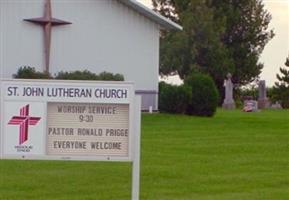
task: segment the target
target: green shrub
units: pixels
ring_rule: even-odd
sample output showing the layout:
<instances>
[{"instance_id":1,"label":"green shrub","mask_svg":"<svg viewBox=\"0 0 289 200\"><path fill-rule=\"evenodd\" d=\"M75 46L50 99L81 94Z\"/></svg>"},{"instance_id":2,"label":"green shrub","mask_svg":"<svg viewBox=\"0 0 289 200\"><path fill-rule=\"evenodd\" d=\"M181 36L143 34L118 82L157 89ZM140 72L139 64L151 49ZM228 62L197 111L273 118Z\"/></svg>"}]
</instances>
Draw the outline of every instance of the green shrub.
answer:
<instances>
[{"instance_id":1,"label":"green shrub","mask_svg":"<svg viewBox=\"0 0 289 200\"><path fill-rule=\"evenodd\" d=\"M50 79L71 80L93 80L120 81L124 81L124 79L123 75L119 74L115 74L107 72L103 72L98 75L87 70L82 71L64 72L62 71L58 73L55 77L52 77L49 73L36 71L35 68L29 67L30 66L25 66L19 68L16 74L13 75L14 78L23 79Z\"/></svg>"},{"instance_id":2,"label":"green shrub","mask_svg":"<svg viewBox=\"0 0 289 200\"><path fill-rule=\"evenodd\" d=\"M79 70L71 72L66 72L62 71L55 75L55 79L66 80L99 80L97 75L87 70L81 71L77 71Z\"/></svg>"},{"instance_id":3,"label":"green shrub","mask_svg":"<svg viewBox=\"0 0 289 200\"><path fill-rule=\"evenodd\" d=\"M105 71L99 74L99 80L104 80L119 81L124 81L124 79L123 75L116 73L118 74L109 73L111 72L105 72Z\"/></svg>"},{"instance_id":4,"label":"green shrub","mask_svg":"<svg viewBox=\"0 0 289 200\"><path fill-rule=\"evenodd\" d=\"M273 87L270 94L270 100L273 102L277 102L281 103L282 108L288 109L289 107L289 87L284 84L279 84L279 86L278 87L274 86Z\"/></svg>"},{"instance_id":5,"label":"green shrub","mask_svg":"<svg viewBox=\"0 0 289 200\"><path fill-rule=\"evenodd\" d=\"M18 69L17 73L13 75L14 78L21 79L50 79L52 78L50 74L47 72L39 72L35 70L36 69L28 66L23 66Z\"/></svg>"},{"instance_id":6,"label":"green shrub","mask_svg":"<svg viewBox=\"0 0 289 200\"><path fill-rule=\"evenodd\" d=\"M215 113L217 108L219 96L216 86L211 77L207 75L196 73L198 74L193 74L189 76L185 79L185 85L187 85L191 87L192 98L190 103L187 108L187 114L191 115L204 116L213 116Z\"/></svg>"},{"instance_id":7,"label":"green shrub","mask_svg":"<svg viewBox=\"0 0 289 200\"><path fill-rule=\"evenodd\" d=\"M273 87L273 92L272 99L275 101L281 102L282 107L288 109L289 107L289 55L286 59L285 63L285 67L281 67L280 70L280 74L278 74L276 75L278 82L275 82L275 84Z\"/></svg>"},{"instance_id":8,"label":"green shrub","mask_svg":"<svg viewBox=\"0 0 289 200\"><path fill-rule=\"evenodd\" d=\"M164 82L160 82L159 87L159 108L160 112L177 113L185 113L188 104L191 100L191 90L189 87L182 85L181 86L171 85Z\"/></svg>"},{"instance_id":9,"label":"green shrub","mask_svg":"<svg viewBox=\"0 0 289 200\"><path fill-rule=\"evenodd\" d=\"M123 75L119 74L115 74L107 72L103 72L98 75L87 70L85 70L83 71L64 72L60 72L56 75L55 79L68 80L97 80L116 81L124 81L124 79Z\"/></svg>"}]
</instances>

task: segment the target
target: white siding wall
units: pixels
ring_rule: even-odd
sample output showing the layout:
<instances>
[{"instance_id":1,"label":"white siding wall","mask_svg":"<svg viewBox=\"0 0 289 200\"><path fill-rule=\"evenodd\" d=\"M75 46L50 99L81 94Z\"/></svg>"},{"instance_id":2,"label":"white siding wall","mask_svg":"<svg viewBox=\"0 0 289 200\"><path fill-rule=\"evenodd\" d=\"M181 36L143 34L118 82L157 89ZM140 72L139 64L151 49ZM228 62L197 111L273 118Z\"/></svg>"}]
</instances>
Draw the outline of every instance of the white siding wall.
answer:
<instances>
[{"instance_id":1,"label":"white siding wall","mask_svg":"<svg viewBox=\"0 0 289 200\"><path fill-rule=\"evenodd\" d=\"M4 32L3 27L4 29L4 13L3 8L4 8L0 3L0 78L1 78L3 74L4 58L3 59L4 53L4 47L3 40L4 42L3 36Z\"/></svg>"},{"instance_id":2,"label":"white siding wall","mask_svg":"<svg viewBox=\"0 0 289 200\"><path fill-rule=\"evenodd\" d=\"M115 0L52 0L52 16L56 18L72 22L72 25L53 27L52 32L50 70L52 74L61 71L79 70L86 69L96 73L104 71L123 74L126 80L136 82L136 90L143 90L158 91L158 85L159 42L159 26ZM39 26L23 21L23 19L38 17L43 16L44 4L44 0L0 0L0 57L1 77L10 78L17 70L21 66L26 65L34 67L38 70L44 70L44 64L43 29Z\"/></svg>"}]
</instances>

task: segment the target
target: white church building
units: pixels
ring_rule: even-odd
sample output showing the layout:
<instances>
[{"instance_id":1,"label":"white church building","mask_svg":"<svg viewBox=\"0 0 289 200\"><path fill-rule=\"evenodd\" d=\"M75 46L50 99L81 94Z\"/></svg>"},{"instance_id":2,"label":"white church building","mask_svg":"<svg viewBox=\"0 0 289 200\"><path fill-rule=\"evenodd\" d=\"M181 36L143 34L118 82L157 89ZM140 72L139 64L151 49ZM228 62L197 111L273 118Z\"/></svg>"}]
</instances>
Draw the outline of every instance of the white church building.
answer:
<instances>
[{"instance_id":1,"label":"white church building","mask_svg":"<svg viewBox=\"0 0 289 200\"><path fill-rule=\"evenodd\" d=\"M99 73L105 71L124 75L125 80L135 82L136 93L142 94L142 109L147 111L151 105L155 110L157 109L159 68L159 46L160 30L165 29L176 31L181 30L182 27L158 14L134 0L0 0L0 78L11 78L21 66L28 66L33 67L38 71L48 71L53 74L63 71L88 70L94 73Z\"/></svg>"}]
</instances>

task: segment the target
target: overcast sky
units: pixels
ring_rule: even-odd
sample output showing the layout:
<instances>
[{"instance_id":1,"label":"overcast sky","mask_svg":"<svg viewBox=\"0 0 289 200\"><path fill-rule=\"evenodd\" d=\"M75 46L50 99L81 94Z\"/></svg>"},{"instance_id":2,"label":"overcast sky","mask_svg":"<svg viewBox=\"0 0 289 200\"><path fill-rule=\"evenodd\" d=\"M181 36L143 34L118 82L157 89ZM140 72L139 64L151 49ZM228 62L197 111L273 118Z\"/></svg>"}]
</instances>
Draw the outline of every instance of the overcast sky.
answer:
<instances>
[{"instance_id":1,"label":"overcast sky","mask_svg":"<svg viewBox=\"0 0 289 200\"><path fill-rule=\"evenodd\" d=\"M270 24L270 28L273 29L276 35L266 46L261 58L260 62L264 63L264 67L261 75L261 79L266 80L267 86L272 86L276 80L276 74L279 73L279 68L284 66L285 61L289 54L289 0L263 0L265 4L266 9L270 12L272 16L272 20ZM151 0L137 0L149 7L151 7Z\"/></svg>"}]
</instances>

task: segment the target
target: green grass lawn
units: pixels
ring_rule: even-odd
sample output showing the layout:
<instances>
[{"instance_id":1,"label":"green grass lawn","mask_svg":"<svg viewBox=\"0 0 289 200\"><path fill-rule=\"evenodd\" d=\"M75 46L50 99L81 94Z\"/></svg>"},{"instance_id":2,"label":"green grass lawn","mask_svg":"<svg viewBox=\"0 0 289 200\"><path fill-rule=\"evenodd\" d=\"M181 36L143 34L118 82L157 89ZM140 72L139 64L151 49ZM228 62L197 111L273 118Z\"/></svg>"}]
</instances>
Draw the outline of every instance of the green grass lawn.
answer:
<instances>
[{"instance_id":1,"label":"green grass lawn","mask_svg":"<svg viewBox=\"0 0 289 200\"><path fill-rule=\"evenodd\" d=\"M243 113L239 111L227 111L219 110L214 118L201 118L178 115L156 114L150 115L145 113L142 117L142 150L141 173L141 200L184 200L223 199L276 200L289 198L289 111L264 111L256 113ZM131 163L52 161L20 161L0 160L0 200L32 200L51 199L64 200L130 200L131 180Z\"/></svg>"}]
</instances>

